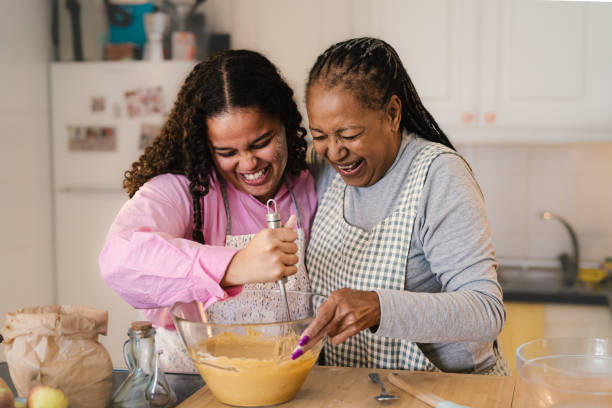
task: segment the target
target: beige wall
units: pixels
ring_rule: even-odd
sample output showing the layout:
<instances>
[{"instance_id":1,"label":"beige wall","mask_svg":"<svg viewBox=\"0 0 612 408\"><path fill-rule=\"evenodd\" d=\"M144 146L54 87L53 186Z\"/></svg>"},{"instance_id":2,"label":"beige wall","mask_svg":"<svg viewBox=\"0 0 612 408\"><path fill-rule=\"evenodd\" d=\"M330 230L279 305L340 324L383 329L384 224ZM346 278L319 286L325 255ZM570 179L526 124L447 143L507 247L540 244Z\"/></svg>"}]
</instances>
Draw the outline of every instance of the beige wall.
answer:
<instances>
[{"instance_id":1,"label":"beige wall","mask_svg":"<svg viewBox=\"0 0 612 408\"><path fill-rule=\"evenodd\" d=\"M52 218L50 146L48 110L48 64L50 57L50 2L37 0L0 0L0 132L0 227L0 323L4 324L6 313L22 307L52 303L54 298L53 260L52 251ZM0 346L0 360L4 360L4 355Z\"/></svg>"}]
</instances>

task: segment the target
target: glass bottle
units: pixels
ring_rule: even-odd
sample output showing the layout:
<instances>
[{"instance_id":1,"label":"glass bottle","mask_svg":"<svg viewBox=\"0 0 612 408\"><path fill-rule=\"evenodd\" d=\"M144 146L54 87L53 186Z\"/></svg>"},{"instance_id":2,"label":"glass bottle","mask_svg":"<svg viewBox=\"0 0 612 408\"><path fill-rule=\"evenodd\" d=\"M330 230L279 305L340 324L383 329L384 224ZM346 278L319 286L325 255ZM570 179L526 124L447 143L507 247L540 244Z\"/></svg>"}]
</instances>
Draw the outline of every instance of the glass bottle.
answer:
<instances>
[{"instance_id":1,"label":"glass bottle","mask_svg":"<svg viewBox=\"0 0 612 408\"><path fill-rule=\"evenodd\" d=\"M150 322L144 321L132 322L128 335L129 339L123 344L124 358L130 372L114 394L112 398L112 408L135 408L172 407L176 402L176 397L169 385L159 364L159 356L162 352L155 349L155 330Z\"/></svg>"}]
</instances>

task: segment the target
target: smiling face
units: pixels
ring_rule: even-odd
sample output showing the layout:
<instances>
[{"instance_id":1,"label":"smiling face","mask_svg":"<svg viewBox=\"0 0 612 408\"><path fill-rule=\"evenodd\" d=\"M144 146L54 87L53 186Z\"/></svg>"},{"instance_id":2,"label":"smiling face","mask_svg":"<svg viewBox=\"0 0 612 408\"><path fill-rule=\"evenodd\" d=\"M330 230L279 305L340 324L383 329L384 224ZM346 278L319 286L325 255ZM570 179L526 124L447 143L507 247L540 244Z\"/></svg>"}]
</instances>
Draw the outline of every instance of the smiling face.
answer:
<instances>
[{"instance_id":1,"label":"smiling face","mask_svg":"<svg viewBox=\"0 0 612 408\"><path fill-rule=\"evenodd\" d=\"M210 149L216 167L221 176L239 190L251 195L263 203L274 196L279 189L287 162L288 152L284 126L280 120L262 113L255 109L233 109L206 120Z\"/></svg>"},{"instance_id":2,"label":"smiling face","mask_svg":"<svg viewBox=\"0 0 612 408\"><path fill-rule=\"evenodd\" d=\"M340 87L329 88L316 81L307 89L307 107L310 129L313 140L313 146L317 153L339 172L344 181L349 185L357 187L364 187L372 185L382 178L393 162L397 154L401 140L401 134L399 127L401 116L401 101L394 95L386 106L380 109L370 109L362 106L352 93Z\"/></svg>"}]
</instances>

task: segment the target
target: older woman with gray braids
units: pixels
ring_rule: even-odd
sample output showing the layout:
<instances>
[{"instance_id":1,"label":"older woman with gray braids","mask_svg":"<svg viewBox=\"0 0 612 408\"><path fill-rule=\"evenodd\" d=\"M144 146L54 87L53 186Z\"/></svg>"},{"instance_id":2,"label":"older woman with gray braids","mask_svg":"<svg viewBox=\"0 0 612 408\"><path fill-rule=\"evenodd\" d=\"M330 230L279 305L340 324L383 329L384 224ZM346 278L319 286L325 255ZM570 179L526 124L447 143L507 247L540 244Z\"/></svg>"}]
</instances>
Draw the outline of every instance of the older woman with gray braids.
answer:
<instances>
[{"instance_id":1,"label":"older woman with gray braids","mask_svg":"<svg viewBox=\"0 0 612 408\"><path fill-rule=\"evenodd\" d=\"M389 44L375 38L359 38L335 44L319 56L309 75L306 96L309 124L316 156L311 157L319 201L306 258L313 290L328 297L318 309L317 318L305 331L293 358L297 358L317 341L327 336L324 352L325 363L331 365L397 369L498 374L508 374L507 364L497 348L496 339L504 324L505 310L496 274L497 268L483 196L469 166L458 153L422 103L398 55Z\"/></svg>"}]
</instances>

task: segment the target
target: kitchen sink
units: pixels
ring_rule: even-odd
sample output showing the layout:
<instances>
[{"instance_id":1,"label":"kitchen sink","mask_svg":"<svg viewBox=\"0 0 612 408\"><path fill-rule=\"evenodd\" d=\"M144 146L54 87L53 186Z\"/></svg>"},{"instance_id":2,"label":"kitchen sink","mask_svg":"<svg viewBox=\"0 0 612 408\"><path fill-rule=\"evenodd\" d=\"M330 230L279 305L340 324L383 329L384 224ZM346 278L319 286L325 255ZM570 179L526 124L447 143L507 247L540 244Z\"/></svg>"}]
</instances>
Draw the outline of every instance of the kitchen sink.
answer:
<instances>
[{"instance_id":1,"label":"kitchen sink","mask_svg":"<svg viewBox=\"0 0 612 408\"><path fill-rule=\"evenodd\" d=\"M524 285L541 285L549 288L554 287L556 288L563 287L563 277L562 272L559 268L533 267L524 268L513 266L508 267L504 266L500 266L498 269L498 279L501 284Z\"/></svg>"},{"instance_id":2,"label":"kitchen sink","mask_svg":"<svg viewBox=\"0 0 612 408\"><path fill-rule=\"evenodd\" d=\"M588 284L578 280L573 286L564 285L562 272L559 268L549 267L533 267L507 266L501 265L498 269L498 280L502 288L505 301L553 303L592 304L609 305L612 312L612 283L596 284Z\"/></svg>"}]
</instances>

